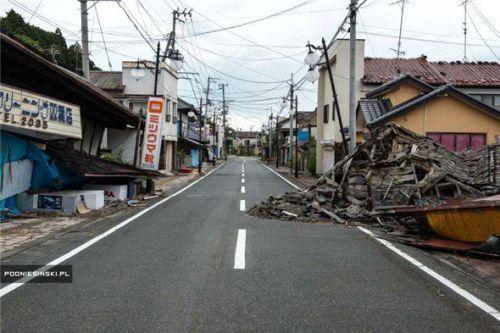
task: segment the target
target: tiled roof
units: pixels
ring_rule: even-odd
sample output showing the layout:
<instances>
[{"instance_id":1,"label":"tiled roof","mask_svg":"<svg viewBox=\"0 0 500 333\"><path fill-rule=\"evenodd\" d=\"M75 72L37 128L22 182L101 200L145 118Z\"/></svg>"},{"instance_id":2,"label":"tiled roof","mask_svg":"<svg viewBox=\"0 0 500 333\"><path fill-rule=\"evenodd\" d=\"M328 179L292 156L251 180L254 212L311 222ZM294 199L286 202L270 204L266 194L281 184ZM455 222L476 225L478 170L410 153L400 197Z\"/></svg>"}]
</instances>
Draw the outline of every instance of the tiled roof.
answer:
<instances>
[{"instance_id":1,"label":"tiled roof","mask_svg":"<svg viewBox=\"0 0 500 333\"><path fill-rule=\"evenodd\" d=\"M368 125L375 124L407 111L438 96L441 96L445 94L451 95L459 99L472 104L479 109L499 119L500 119L500 111L494 108L493 107L475 99L469 95L460 91L453 86L448 84L447 84L435 89L431 92L417 96L416 97L389 110L385 110L382 105L382 114L379 116L369 121L365 113L365 120ZM363 108L363 107L360 100L360 107Z\"/></svg>"},{"instance_id":2,"label":"tiled roof","mask_svg":"<svg viewBox=\"0 0 500 333\"><path fill-rule=\"evenodd\" d=\"M250 131L241 131L236 135L241 139L245 139L257 138L259 133L260 132Z\"/></svg>"},{"instance_id":3,"label":"tiled roof","mask_svg":"<svg viewBox=\"0 0 500 333\"><path fill-rule=\"evenodd\" d=\"M422 81L417 79L409 74L404 74L402 75L396 76L392 79L374 89L370 91L366 94L366 98L374 98L380 96L386 92L391 90L398 86L401 83L408 83L415 86L420 87L423 91L428 92L433 91L434 87Z\"/></svg>"},{"instance_id":4,"label":"tiled roof","mask_svg":"<svg viewBox=\"0 0 500 333\"><path fill-rule=\"evenodd\" d=\"M377 99L360 99L359 102L359 107L361 110L364 116L365 120L366 123L370 123L374 121L383 116L386 112L386 111L382 103Z\"/></svg>"},{"instance_id":5,"label":"tiled roof","mask_svg":"<svg viewBox=\"0 0 500 333\"><path fill-rule=\"evenodd\" d=\"M500 87L500 63L494 62L428 62L426 56L422 56L418 58L403 58L399 59L391 58L365 58L363 83L369 85L376 85L385 83L402 74L409 74L429 84L434 85L452 84L458 87Z\"/></svg>"},{"instance_id":6,"label":"tiled roof","mask_svg":"<svg viewBox=\"0 0 500 333\"><path fill-rule=\"evenodd\" d=\"M90 71L90 82L91 82L100 88L104 90L123 90L124 88L122 81L122 72L118 71Z\"/></svg>"},{"instance_id":7,"label":"tiled roof","mask_svg":"<svg viewBox=\"0 0 500 333\"><path fill-rule=\"evenodd\" d=\"M431 62L432 66L443 75L447 82L459 87L463 86L496 87L500 87L500 63L496 62Z\"/></svg>"}]
</instances>

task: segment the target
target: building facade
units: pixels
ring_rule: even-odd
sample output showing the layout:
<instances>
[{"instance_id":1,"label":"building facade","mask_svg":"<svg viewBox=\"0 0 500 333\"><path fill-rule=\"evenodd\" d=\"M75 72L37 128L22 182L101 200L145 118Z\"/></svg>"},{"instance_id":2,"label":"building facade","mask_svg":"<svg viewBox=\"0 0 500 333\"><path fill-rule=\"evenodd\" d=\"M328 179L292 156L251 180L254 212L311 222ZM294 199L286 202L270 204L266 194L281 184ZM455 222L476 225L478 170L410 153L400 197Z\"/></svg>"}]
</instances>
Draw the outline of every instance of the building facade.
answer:
<instances>
[{"instance_id":1,"label":"building facade","mask_svg":"<svg viewBox=\"0 0 500 333\"><path fill-rule=\"evenodd\" d=\"M457 89L495 108L500 108L500 64L495 62L460 62L428 61L426 56L415 58L388 59L384 58L369 58L364 56L364 40L357 40L357 55L355 60L356 100L362 98L369 92L401 75L409 74L429 85L436 87L451 84ZM332 92L326 67L320 68L320 74L318 82L317 125L318 137L316 151L316 170L319 175L330 169L341 155L341 146L342 138L339 123L334 108ZM349 40L340 39L332 42L328 49L329 57L345 134L349 138L349 91L348 87L349 67Z\"/></svg>"},{"instance_id":2,"label":"building facade","mask_svg":"<svg viewBox=\"0 0 500 333\"><path fill-rule=\"evenodd\" d=\"M90 81L113 96L116 100L135 114L144 119L148 98L154 94L155 72L155 63L148 61L123 61L122 72L91 71ZM157 95L165 99L165 116L163 120L159 171L172 172L176 165L177 134L178 74L163 61L160 66L160 72L156 89ZM126 131L107 131L104 136L102 148L118 156L126 163L138 165L139 150L141 146L142 134L133 128Z\"/></svg>"}]
</instances>

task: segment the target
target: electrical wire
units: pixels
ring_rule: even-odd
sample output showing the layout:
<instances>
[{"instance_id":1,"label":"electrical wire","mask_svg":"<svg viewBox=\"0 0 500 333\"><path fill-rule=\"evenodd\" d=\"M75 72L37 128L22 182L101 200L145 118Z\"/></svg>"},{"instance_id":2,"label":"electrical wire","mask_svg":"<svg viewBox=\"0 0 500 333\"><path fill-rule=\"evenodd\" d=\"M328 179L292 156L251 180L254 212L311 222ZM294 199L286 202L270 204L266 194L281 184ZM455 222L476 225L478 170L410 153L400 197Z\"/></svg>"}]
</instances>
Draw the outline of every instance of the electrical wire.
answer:
<instances>
[{"instance_id":1,"label":"electrical wire","mask_svg":"<svg viewBox=\"0 0 500 333\"><path fill-rule=\"evenodd\" d=\"M241 27L260 22L267 20L271 18L279 16L286 13L294 10L317 0L308 0L294 6L277 12L263 17L246 22L226 27L222 27L218 29L211 30L198 33L196 36L199 36L217 32L224 31Z\"/></svg>"},{"instance_id":2,"label":"electrical wire","mask_svg":"<svg viewBox=\"0 0 500 333\"><path fill-rule=\"evenodd\" d=\"M94 7L97 20L101 34L104 48L105 50L108 62L109 69L112 71L112 66L109 54L104 36L103 31L100 20L98 12L97 5L94 6Z\"/></svg>"},{"instance_id":3,"label":"electrical wire","mask_svg":"<svg viewBox=\"0 0 500 333\"><path fill-rule=\"evenodd\" d=\"M500 61L500 59L496 53L493 50L487 42L483 37L479 30L478 29L471 15L467 12L467 15L472 24L474 28L474 29L479 36L483 41L483 42L488 48L494 56L496 59Z\"/></svg>"}]
</instances>

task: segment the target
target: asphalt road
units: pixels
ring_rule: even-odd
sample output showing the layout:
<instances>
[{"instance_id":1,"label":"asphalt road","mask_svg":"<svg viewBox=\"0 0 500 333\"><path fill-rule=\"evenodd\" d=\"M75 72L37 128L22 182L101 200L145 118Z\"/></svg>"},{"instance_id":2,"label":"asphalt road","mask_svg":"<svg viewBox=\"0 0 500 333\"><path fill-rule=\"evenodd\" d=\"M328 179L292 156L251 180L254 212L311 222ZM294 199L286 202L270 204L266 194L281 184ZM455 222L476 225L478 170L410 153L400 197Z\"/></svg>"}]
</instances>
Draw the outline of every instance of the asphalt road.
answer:
<instances>
[{"instance_id":1,"label":"asphalt road","mask_svg":"<svg viewBox=\"0 0 500 333\"><path fill-rule=\"evenodd\" d=\"M324 224L316 225L264 220L249 216L240 210L243 199L247 208L271 194L278 194L291 190L290 186L256 160L246 160L242 184L242 158L232 160L193 186L64 262L73 265L74 279L72 284L26 284L1 297L1 332L59 332L82 331L121 332L127 331L196 332L239 332L243 331L280 332L489 332L500 330L497 322L490 316L356 229ZM43 259L43 249L33 249L9 259L9 263L33 261L33 252ZM73 247L84 241L75 236L69 243ZM62 254L50 252L51 257L41 265Z\"/></svg>"}]
</instances>

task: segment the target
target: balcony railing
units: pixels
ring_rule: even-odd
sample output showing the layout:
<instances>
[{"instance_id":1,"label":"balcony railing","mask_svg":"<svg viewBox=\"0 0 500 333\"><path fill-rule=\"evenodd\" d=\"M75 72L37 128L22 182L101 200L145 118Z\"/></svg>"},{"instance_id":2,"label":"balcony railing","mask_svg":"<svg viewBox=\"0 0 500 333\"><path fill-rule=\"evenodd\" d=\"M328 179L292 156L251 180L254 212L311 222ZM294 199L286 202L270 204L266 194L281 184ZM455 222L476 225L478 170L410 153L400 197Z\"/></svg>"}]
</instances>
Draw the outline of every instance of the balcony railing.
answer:
<instances>
[{"instance_id":1,"label":"balcony railing","mask_svg":"<svg viewBox=\"0 0 500 333\"><path fill-rule=\"evenodd\" d=\"M178 123L178 131L179 137L190 139L190 140L199 141L199 129L192 125L184 123ZM207 139L203 132L203 130L201 136L202 141L207 141Z\"/></svg>"}]
</instances>

